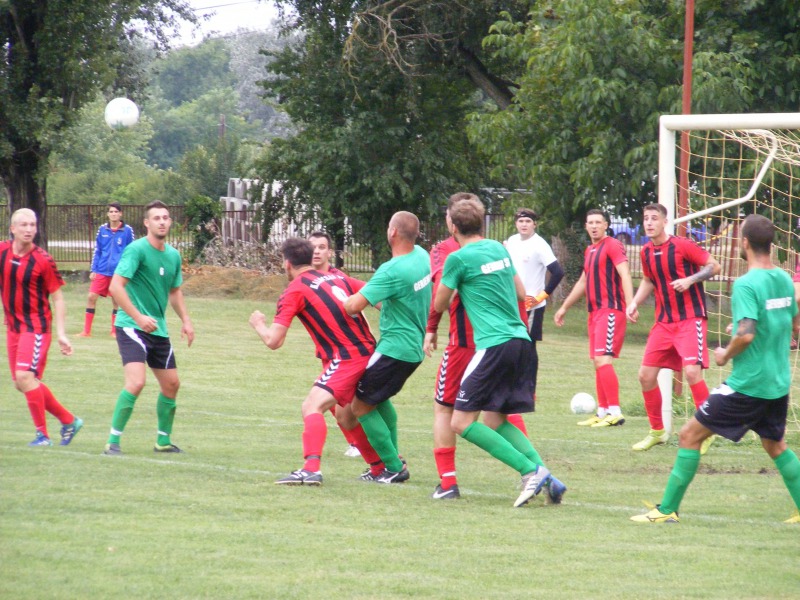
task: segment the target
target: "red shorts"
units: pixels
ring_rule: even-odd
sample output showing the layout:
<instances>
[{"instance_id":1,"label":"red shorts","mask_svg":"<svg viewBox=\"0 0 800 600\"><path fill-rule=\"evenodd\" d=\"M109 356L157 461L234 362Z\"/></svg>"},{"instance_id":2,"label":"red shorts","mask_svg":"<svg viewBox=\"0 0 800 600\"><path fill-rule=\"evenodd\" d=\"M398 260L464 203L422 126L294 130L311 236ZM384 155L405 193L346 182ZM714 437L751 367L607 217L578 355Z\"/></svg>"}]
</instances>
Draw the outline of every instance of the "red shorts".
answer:
<instances>
[{"instance_id":1,"label":"red shorts","mask_svg":"<svg viewBox=\"0 0 800 600\"><path fill-rule=\"evenodd\" d=\"M113 277L99 274L95 274L95 278L91 280L89 291L91 293L95 293L102 297L107 297L109 294L109 287Z\"/></svg>"},{"instance_id":2,"label":"red shorts","mask_svg":"<svg viewBox=\"0 0 800 600\"><path fill-rule=\"evenodd\" d=\"M355 394L357 385L367 368L370 357L357 357L346 360L338 358L323 362L323 372L313 384L327 391L335 398L338 405L345 406L351 403Z\"/></svg>"},{"instance_id":3,"label":"red shorts","mask_svg":"<svg viewBox=\"0 0 800 600\"><path fill-rule=\"evenodd\" d=\"M442 405L452 407L455 403L456 396L459 390L461 381L468 365L475 353L475 349L464 347L448 345L443 354L437 374L434 401Z\"/></svg>"},{"instance_id":4,"label":"red shorts","mask_svg":"<svg viewBox=\"0 0 800 600\"><path fill-rule=\"evenodd\" d=\"M45 370L48 352L51 342L51 333L45 333L38 334L32 333L18 333L11 331L7 331L7 353L12 379L16 380L16 371L30 371L34 373L37 379L41 379Z\"/></svg>"},{"instance_id":5,"label":"red shorts","mask_svg":"<svg viewBox=\"0 0 800 600\"><path fill-rule=\"evenodd\" d=\"M615 358L619 358L624 339L627 322L623 311L605 308L590 312L587 321L587 327L589 339L589 358L600 356L611 356Z\"/></svg>"},{"instance_id":6,"label":"red shorts","mask_svg":"<svg viewBox=\"0 0 800 600\"><path fill-rule=\"evenodd\" d=\"M672 323L665 323L657 322L650 331L647 341L642 366L668 368L679 373L685 366L700 365L705 369L709 367L708 351L706 342L707 332L707 319L702 319L693 318Z\"/></svg>"}]
</instances>

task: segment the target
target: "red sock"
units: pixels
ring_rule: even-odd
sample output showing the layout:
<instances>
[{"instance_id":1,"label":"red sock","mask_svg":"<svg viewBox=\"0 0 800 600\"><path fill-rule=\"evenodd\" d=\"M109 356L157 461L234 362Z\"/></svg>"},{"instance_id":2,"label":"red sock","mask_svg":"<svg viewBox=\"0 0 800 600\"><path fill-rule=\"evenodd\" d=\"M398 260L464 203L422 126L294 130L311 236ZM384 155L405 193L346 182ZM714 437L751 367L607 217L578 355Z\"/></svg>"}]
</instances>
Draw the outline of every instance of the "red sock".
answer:
<instances>
[{"instance_id":1,"label":"red sock","mask_svg":"<svg viewBox=\"0 0 800 600\"><path fill-rule=\"evenodd\" d=\"M597 401L598 409L603 409L607 412L608 407L608 403L604 388L601 374L599 369L595 369L595 380L597 397Z\"/></svg>"},{"instance_id":2,"label":"red sock","mask_svg":"<svg viewBox=\"0 0 800 600\"><path fill-rule=\"evenodd\" d=\"M85 312L84 333L89 334L91 333L92 325L95 314L95 309L89 309L87 308Z\"/></svg>"},{"instance_id":3,"label":"red sock","mask_svg":"<svg viewBox=\"0 0 800 600\"><path fill-rule=\"evenodd\" d=\"M600 386L603 390L605 405L599 404L601 407L608 408L608 406L619 406L619 383L618 378L612 364L606 364L597 369L596 374L600 381Z\"/></svg>"},{"instance_id":4,"label":"red sock","mask_svg":"<svg viewBox=\"0 0 800 600\"><path fill-rule=\"evenodd\" d=\"M707 385L704 380L702 380L695 384L690 386L690 390L696 408L699 408L701 404L703 404L709 395L709 391Z\"/></svg>"},{"instance_id":5,"label":"red sock","mask_svg":"<svg viewBox=\"0 0 800 600\"><path fill-rule=\"evenodd\" d=\"M649 421L650 421L651 429L656 430L663 430L664 428L661 411L662 407L662 398L660 388L658 387L647 391L643 391L644 402Z\"/></svg>"},{"instance_id":6,"label":"red sock","mask_svg":"<svg viewBox=\"0 0 800 600\"><path fill-rule=\"evenodd\" d=\"M304 430L302 436L303 450L305 462L303 469L310 471L316 472L320 470L321 457L327 434L327 427L324 416L318 413L313 413L308 415L304 419Z\"/></svg>"},{"instance_id":7,"label":"red sock","mask_svg":"<svg viewBox=\"0 0 800 600\"><path fill-rule=\"evenodd\" d=\"M521 414L511 414L507 416L508 422L515 426L527 437L528 433L522 416Z\"/></svg>"},{"instance_id":8,"label":"red sock","mask_svg":"<svg viewBox=\"0 0 800 600\"><path fill-rule=\"evenodd\" d=\"M444 448L435 448L433 451L438 473L441 480L441 487L446 490L457 484L455 462L455 456L456 446Z\"/></svg>"},{"instance_id":9,"label":"red sock","mask_svg":"<svg viewBox=\"0 0 800 600\"><path fill-rule=\"evenodd\" d=\"M383 469L383 464L379 456L369 442L360 422L354 429L348 432L353 440L353 443L360 452L362 457L368 465L375 468L372 474L379 474Z\"/></svg>"},{"instance_id":10,"label":"red sock","mask_svg":"<svg viewBox=\"0 0 800 600\"><path fill-rule=\"evenodd\" d=\"M44 404L45 410L56 417L64 426L74 422L74 415L70 411L60 404L51 391L45 384L41 383L39 388L43 390Z\"/></svg>"},{"instance_id":11,"label":"red sock","mask_svg":"<svg viewBox=\"0 0 800 600\"><path fill-rule=\"evenodd\" d=\"M41 385L34 389L24 393L26 398L31 416L36 429L44 435L49 437L47 430L45 414L45 399Z\"/></svg>"}]
</instances>

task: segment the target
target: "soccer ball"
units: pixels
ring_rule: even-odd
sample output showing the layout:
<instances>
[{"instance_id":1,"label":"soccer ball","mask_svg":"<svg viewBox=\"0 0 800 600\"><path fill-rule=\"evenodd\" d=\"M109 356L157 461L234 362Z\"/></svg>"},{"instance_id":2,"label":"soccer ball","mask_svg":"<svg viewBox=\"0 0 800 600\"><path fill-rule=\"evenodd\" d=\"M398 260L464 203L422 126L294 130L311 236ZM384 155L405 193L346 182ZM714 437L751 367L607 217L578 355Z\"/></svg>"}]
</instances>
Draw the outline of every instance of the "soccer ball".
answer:
<instances>
[{"instance_id":1,"label":"soccer ball","mask_svg":"<svg viewBox=\"0 0 800 600\"><path fill-rule=\"evenodd\" d=\"M595 400L590 394L583 392L578 392L572 398L570 404L571 411L576 414L586 414L593 413L596 407Z\"/></svg>"},{"instance_id":2,"label":"soccer ball","mask_svg":"<svg viewBox=\"0 0 800 600\"><path fill-rule=\"evenodd\" d=\"M136 104L132 100L122 97L112 99L106 106L104 113L105 122L113 129L119 129L133 126L138 122L139 116L139 110Z\"/></svg>"}]
</instances>

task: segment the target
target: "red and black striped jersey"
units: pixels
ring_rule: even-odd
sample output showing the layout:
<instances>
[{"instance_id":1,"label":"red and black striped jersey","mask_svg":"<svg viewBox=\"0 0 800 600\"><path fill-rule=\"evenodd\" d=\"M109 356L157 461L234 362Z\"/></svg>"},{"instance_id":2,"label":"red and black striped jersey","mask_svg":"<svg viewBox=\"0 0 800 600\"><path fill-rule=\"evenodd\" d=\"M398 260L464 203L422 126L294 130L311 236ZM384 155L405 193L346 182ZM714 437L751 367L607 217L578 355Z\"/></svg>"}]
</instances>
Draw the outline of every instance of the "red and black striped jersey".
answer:
<instances>
[{"instance_id":1,"label":"red and black striped jersey","mask_svg":"<svg viewBox=\"0 0 800 600\"><path fill-rule=\"evenodd\" d=\"M18 333L50 333L52 316L49 300L50 295L65 284L53 259L46 251L34 245L32 250L23 256L16 256L13 252L13 241L2 241L0 245L0 281L5 323L8 329Z\"/></svg>"},{"instance_id":2,"label":"red and black striped jersey","mask_svg":"<svg viewBox=\"0 0 800 600\"><path fill-rule=\"evenodd\" d=\"M622 284L622 280L616 268L617 265L627 261L625 246L618 240L608 236L586 248L584 258L584 271L586 278L586 293L588 312L600 309L607 308L625 311L626 305Z\"/></svg>"},{"instance_id":3,"label":"red and black striped jersey","mask_svg":"<svg viewBox=\"0 0 800 600\"><path fill-rule=\"evenodd\" d=\"M449 345L468 348L475 348L472 326L467 316L466 311L457 293L449 307L450 326L449 331ZM460 246L453 236L435 245L430 254L431 260L432 290L433 297L435 297L442 274L445 261L449 254L460 249ZM442 313L437 313L431 304L426 331L430 333L436 333L438 328Z\"/></svg>"},{"instance_id":4,"label":"red and black striped jersey","mask_svg":"<svg viewBox=\"0 0 800 600\"><path fill-rule=\"evenodd\" d=\"M655 285L656 321L670 323L695 318L707 318L706 300L702 282L691 286L685 292L677 292L669 283L696 274L709 260L711 254L689 239L670 235L665 242L656 246L650 240L641 248L641 259L643 274Z\"/></svg>"},{"instance_id":5,"label":"red and black striped jersey","mask_svg":"<svg viewBox=\"0 0 800 600\"><path fill-rule=\"evenodd\" d=\"M361 314L351 316L346 313L343 303L348 297L361 289L366 283L350 277L340 272L325 272L313 270L303 272L293 280L279 298L274 322L288 327L295 316L301 321L315 344L317 357L327 361L335 358L348 359L358 356L370 356L375 350L376 342L365 317Z\"/></svg>"}]
</instances>

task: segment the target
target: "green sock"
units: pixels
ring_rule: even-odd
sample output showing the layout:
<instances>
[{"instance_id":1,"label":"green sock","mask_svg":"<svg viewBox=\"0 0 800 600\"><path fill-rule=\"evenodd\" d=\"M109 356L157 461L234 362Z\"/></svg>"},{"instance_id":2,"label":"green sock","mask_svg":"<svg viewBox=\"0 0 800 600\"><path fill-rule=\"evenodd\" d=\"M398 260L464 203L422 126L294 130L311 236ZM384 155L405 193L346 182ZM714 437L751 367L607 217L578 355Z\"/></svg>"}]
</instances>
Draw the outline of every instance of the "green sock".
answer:
<instances>
[{"instance_id":1,"label":"green sock","mask_svg":"<svg viewBox=\"0 0 800 600\"><path fill-rule=\"evenodd\" d=\"M118 396L112 418L111 431L108 440L108 444L119 444L120 438L129 419L132 413L137 397L123 389Z\"/></svg>"},{"instance_id":2,"label":"green sock","mask_svg":"<svg viewBox=\"0 0 800 600\"><path fill-rule=\"evenodd\" d=\"M679 448L677 453L676 460L674 464L665 489L661 504L660 511L665 514L677 512L684 495L696 473L700 462L700 451L683 448Z\"/></svg>"},{"instance_id":3,"label":"green sock","mask_svg":"<svg viewBox=\"0 0 800 600\"><path fill-rule=\"evenodd\" d=\"M461 433L461 437L481 448L497 459L523 475L536 470L537 465L519 451L508 441L496 431L481 423L474 422Z\"/></svg>"},{"instance_id":4,"label":"green sock","mask_svg":"<svg viewBox=\"0 0 800 600\"><path fill-rule=\"evenodd\" d=\"M774 459L774 463L781 474L793 500L798 510L800 510L800 460L792 450L787 448L784 452Z\"/></svg>"},{"instance_id":5,"label":"green sock","mask_svg":"<svg viewBox=\"0 0 800 600\"><path fill-rule=\"evenodd\" d=\"M510 422L506 421L495 430L517 450L526 456L533 463L538 466L545 466L539 454L525 434Z\"/></svg>"},{"instance_id":6,"label":"green sock","mask_svg":"<svg viewBox=\"0 0 800 600\"><path fill-rule=\"evenodd\" d=\"M389 429L392 443L399 453L399 449L397 433L397 415L396 410L391 401L391 399L389 399L377 405L376 409L380 414Z\"/></svg>"},{"instance_id":7,"label":"green sock","mask_svg":"<svg viewBox=\"0 0 800 600\"><path fill-rule=\"evenodd\" d=\"M156 409L157 409L158 431L157 444L161 446L171 445L170 437L176 410L176 401L167 397L160 393L158 397Z\"/></svg>"},{"instance_id":8,"label":"green sock","mask_svg":"<svg viewBox=\"0 0 800 600\"><path fill-rule=\"evenodd\" d=\"M398 457L398 453L396 448L392 442L390 431L378 410L376 409L358 418L370 443L383 462L386 468L391 471L398 472L402 470L403 465Z\"/></svg>"}]
</instances>

